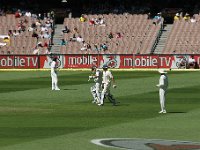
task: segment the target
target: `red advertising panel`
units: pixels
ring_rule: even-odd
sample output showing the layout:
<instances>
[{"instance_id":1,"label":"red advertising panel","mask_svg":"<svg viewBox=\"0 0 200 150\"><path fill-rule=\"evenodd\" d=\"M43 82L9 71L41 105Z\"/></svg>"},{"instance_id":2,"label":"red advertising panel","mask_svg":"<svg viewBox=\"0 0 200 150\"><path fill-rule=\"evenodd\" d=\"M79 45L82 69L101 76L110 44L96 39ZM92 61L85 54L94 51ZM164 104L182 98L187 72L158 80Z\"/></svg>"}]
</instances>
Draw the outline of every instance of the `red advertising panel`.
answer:
<instances>
[{"instance_id":1,"label":"red advertising panel","mask_svg":"<svg viewBox=\"0 0 200 150\"><path fill-rule=\"evenodd\" d=\"M172 55L158 55L158 68L177 68L176 64L176 60L174 56Z\"/></svg>"},{"instance_id":2,"label":"red advertising panel","mask_svg":"<svg viewBox=\"0 0 200 150\"><path fill-rule=\"evenodd\" d=\"M158 68L159 64L160 63L157 55L135 55L133 62L134 68Z\"/></svg>"},{"instance_id":3,"label":"red advertising panel","mask_svg":"<svg viewBox=\"0 0 200 150\"><path fill-rule=\"evenodd\" d=\"M66 55L65 58L65 66L63 67L68 68L89 68L94 65L97 66L99 66L99 61L97 60L100 60L102 56L103 55L77 55L79 54L75 55L71 54L73 55Z\"/></svg>"},{"instance_id":4,"label":"red advertising panel","mask_svg":"<svg viewBox=\"0 0 200 150\"><path fill-rule=\"evenodd\" d=\"M13 68L14 60L14 56L2 56L1 54L0 59L0 68L3 69L8 69L6 68L10 69L8 68Z\"/></svg>"},{"instance_id":5,"label":"red advertising panel","mask_svg":"<svg viewBox=\"0 0 200 150\"><path fill-rule=\"evenodd\" d=\"M126 69L133 68L134 62L133 64L134 56L135 55L121 55L120 58L120 68L124 69L122 68Z\"/></svg>"},{"instance_id":6,"label":"red advertising panel","mask_svg":"<svg viewBox=\"0 0 200 150\"><path fill-rule=\"evenodd\" d=\"M40 68L50 68L52 60L52 58L57 57L58 58L57 61L58 64L56 65L60 68L64 68L64 63L65 61L64 60L65 56L63 55L41 55L40 58Z\"/></svg>"},{"instance_id":7,"label":"red advertising panel","mask_svg":"<svg viewBox=\"0 0 200 150\"><path fill-rule=\"evenodd\" d=\"M170 55L165 55L161 56L155 55L136 55L138 56L132 55L122 55L124 54L118 55L111 54L99 55L77 55L73 54L75 55L66 55L65 58L65 68L89 68L93 65L99 66L100 68L105 64L109 66L111 68L154 68L170 68L174 62L174 57Z\"/></svg>"},{"instance_id":8,"label":"red advertising panel","mask_svg":"<svg viewBox=\"0 0 200 150\"><path fill-rule=\"evenodd\" d=\"M26 55L28 56L14 56L14 68L19 68L30 69L34 69L38 68L39 62L39 57L37 56L30 56Z\"/></svg>"},{"instance_id":9,"label":"red advertising panel","mask_svg":"<svg viewBox=\"0 0 200 150\"><path fill-rule=\"evenodd\" d=\"M119 68L123 69L127 68L170 68L175 69L182 68L200 68L200 55L144 55L135 55L127 54L129 55L123 54L99 54L101 55L95 54L88 55L86 54L71 54L67 55L43 55L39 56L35 55L1 55L0 58L0 69L15 68L23 69L50 68L53 56L58 58L58 64L59 68L89 68L94 65L100 67L100 68L105 64L109 66L111 68ZM191 61L195 61L195 67L193 67L189 65Z\"/></svg>"},{"instance_id":10,"label":"red advertising panel","mask_svg":"<svg viewBox=\"0 0 200 150\"><path fill-rule=\"evenodd\" d=\"M24 68L29 69L38 68L38 56L13 56L7 55L9 56L0 56L0 68Z\"/></svg>"}]
</instances>

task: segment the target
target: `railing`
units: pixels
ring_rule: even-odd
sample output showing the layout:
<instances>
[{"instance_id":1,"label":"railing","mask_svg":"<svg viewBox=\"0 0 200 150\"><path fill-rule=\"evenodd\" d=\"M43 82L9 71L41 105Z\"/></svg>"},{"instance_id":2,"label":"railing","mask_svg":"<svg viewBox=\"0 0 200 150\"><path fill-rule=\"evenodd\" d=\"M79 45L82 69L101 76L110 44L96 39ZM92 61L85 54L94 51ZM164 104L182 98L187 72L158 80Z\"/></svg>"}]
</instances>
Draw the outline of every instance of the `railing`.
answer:
<instances>
[{"instance_id":1,"label":"railing","mask_svg":"<svg viewBox=\"0 0 200 150\"><path fill-rule=\"evenodd\" d=\"M155 50L161 36L163 31L163 25L164 27L163 23L165 21L162 21L162 23L160 25L160 29L158 33L154 43L151 49L151 54L153 54Z\"/></svg>"}]
</instances>

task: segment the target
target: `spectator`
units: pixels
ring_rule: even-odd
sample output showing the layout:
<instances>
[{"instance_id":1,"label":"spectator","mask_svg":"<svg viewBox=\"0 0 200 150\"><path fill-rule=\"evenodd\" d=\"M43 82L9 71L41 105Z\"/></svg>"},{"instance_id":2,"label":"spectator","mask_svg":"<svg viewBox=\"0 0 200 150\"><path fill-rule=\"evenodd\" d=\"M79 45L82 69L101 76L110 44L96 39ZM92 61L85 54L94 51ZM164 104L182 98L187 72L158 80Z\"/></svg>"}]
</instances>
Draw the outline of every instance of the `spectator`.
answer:
<instances>
[{"instance_id":1,"label":"spectator","mask_svg":"<svg viewBox=\"0 0 200 150\"><path fill-rule=\"evenodd\" d=\"M68 42L63 39L61 39L61 46L63 46L67 44L67 43Z\"/></svg>"},{"instance_id":2,"label":"spectator","mask_svg":"<svg viewBox=\"0 0 200 150\"><path fill-rule=\"evenodd\" d=\"M4 37L3 42L8 43L9 45L10 41L10 37L8 36L9 37Z\"/></svg>"},{"instance_id":3,"label":"spectator","mask_svg":"<svg viewBox=\"0 0 200 150\"><path fill-rule=\"evenodd\" d=\"M37 28L37 26L41 26L41 24L40 20L37 20L35 23Z\"/></svg>"},{"instance_id":4,"label":"spectator","mask_svg":"<svg viewBox=\"0 0 200 150\"><path fill-rule=\"evenodd\" d=\"M0 47L6 46L7 44L8 43L4 43L0 42Z\"/></svg>"},{"instance_id":5,"label":"spectator","mask_svg":"<svg viewBox=\"0 0 200 150\"><path fill-rule=\"evenodd\" d=\"M100 45L100 49L104 51L108 50L108 47L105 43Z\"/></svg>"},{"instance_id":6,"label":"spectator","mask_svg":"<svg viewBox=\"0 0 200 150\"><path fill-rule=\"evenodd\" d=\"M78 29L75 27L73 30L74 33L78 33Z\"/></svg>"},{"instance_id":7,"label":"spectator","mask_svg":"<svg viewBox=\"0 0 200 150\"><path fill-rule=\"evenodd\" d=\"M77 40L76 35L74 33L72 37L70 37L70 41L71 41L73 42Z\"/></svg>"},{"instance_id":8,"label":"spectator","mask_svg":"<svg viewBox=\"0 0 200 150\"><path fill-rule=\"evenodd\" d=\"M47 44L46 40L43 46L44 47L48 48L48 42Z\"/></svg>"},{"instance_id":9,"label":"spectator","mask_svg":"<svg viewBox=\"0 0 200 150\"><path fill-rule=\"evenodd\" d=\"M19 35L19 31L18 33L15 29L13 32L13 36L15 36L15 37Z\"/></svg>"},{"instance_id":10,"label":"spectator","mask_svg":"<svg viewBox=\"0 0 200 150\"><path fill-rule=\"evenodd\" d=\"M81 47L81 51L83 51L87 50L87 42L86 44L83 40L83 47Z\"/></svg>"},{"instance_id":11,"label":"spectator","mask_svg":"<svg viewBox=\"0 0 200 150\"><path fill-rule=\"evenodd\" d=\"M101 26L105 26L105 23L103 18L99 18L99 25Z\"/></svg>"},{"instance_id":12,"label":"spectator","mask_svg":"<svg viewBox=\"0 0 200 150\"><path fill-rule=\"evenodd\" d=\"M174 15L174 21L180 20L180 16L179 13L176 13L175 17Z\"/></svg>"},{"instance_id":13,"label":"spectator","mask_svg":"<svg viewBox=\"0 0 200 150\"><path fill-rule=\"evenodd\" d=\"M21 27L21 31L25 32L26 30L26 26L22 24Z\"/></svg>"},{"instance_id":14,"label":"spectator","mask_svg":"<svg viewBox=\"0 0 200 150\"><path fill-rule=\"evenodd\" d=\"M30 17L31 17L31 12L28 12L28 10L25 14L25 16Z\"/></svg>"},{"instance_id":15,"label":"spectator","mask_svg":"<svg viewBox=\"0 0 200 150\"><path fill-rule=\"evenodd\" d=\"M161 13L157 13L157 14L153 19L153 24L157 25L158 24L162 23L162 18Z\"/></svg>"},{"instance_id":16,"label":"spectator","mask_svg":"<svg viewBox=\"0 0 200 150\"><path fill-rule=\"evenodd\" d=\"M38 34L34 31L32 34L32 37L34 37L38 38Z\"/></svg>"},{"instance_id":17,"label":"spectator","mask_svg":"<svg viewBox=\"0 0 200 150\"><path fill-rule=\"evenodd\" d=\"M47 27L44 25L43 26L42 24L41 31L46 32L48 31Z\"/></svg>"},{"instance_id":18,"label":"spectator","mask_svg":"<svg viewBox=\"0 0 200 150\"><path fill-rule=\"evenodd\" d=\"M112 39L113 37L113 35L111 31L108 35L108 38Z\"/></svg>"},{"instance_id":19,"label":"spectator","mask_svg":"<svg viewBox=\"0 0 200 150\"><path fill-rule=\"evenodd\" d=\"M66 25L65 27L62 31L62 33L69 33L70 31Z\"/></svg>"},{"instance_id":20,"label":"spectator","mask_svg":"<svg viewBox=\"0 0 200 150\"><path fill-rule=\"evenodd\" d=\"M43 35L44 38L46 39L50 39L51 37L51 35L47 32L46 31Z\"/></svg>"},{"instance_id":21,"label":"spectator","mask_svg":"<svg viewBox=\"0 0 200 150\"><path fill-rule=\"evenodd\" d=\"M21 15L20 10L19 10L15 12L15 18L20 18L22 14Z\"/></svg>"},{"instance_id":22,"label":"spectator","mask_svg":"<svg viewBox=\"0 0 200 150\"><path fill-rule=\"evenodd\" d=\"M151 19L151 14L150 11L147 15L147 19Z\"/></svg>"},{"instance_id":23,"label":"spectator","mask_svg":"<svg viewBox=\"0 0 200 150\"><path fill-rule=\"evenodd\" d=\"M36 48L33 50L33 54L39 54L39 48Z\"/></svg>"},{"instance_id":24,"label":"spectator","mask_svg":"<svg viewBox=\"0 0 200 150\"><path fill-rule=\"evenodd\" d=\"M37 45L37 47L43 47L42 42L38 42Z\"/></svg>"},{"instance_id":25,"label":"spectator","mask_svg":"<svg viewBox=\"0 0 200 150\"><path fill-rule=\"evenodd\" d=\"M87 19L83 16L85 15L81 15L80 20L80 22L85 22Z\"/></svg>"},{"instance_id":26,"label":"spectator","mask_svg":"<svg viewBox=\"0 0 200 150\"><path fill-rule=\"evenodd\" d=\"M34 30L32 27L28 27L28 31L31 32Z\"/></svg>"},{"instance_id":27,"label":"spectator","mask_svg":"<svg viewBox=\"0 0 200 150\"><path fill-rule=\"evenodd\" d=\"M191 23L195 23L196 21L195 17L194 16L190 19Z\"/></svg>"},{"instance_id":28,"label":"spectator","mask_svg":"<svg viewBox=\"0 0 200 150\"><path fill-rule=\"evenodd\" d=\"M94 18L90 19L92 20L89 20L89 25L95 25Z\"/></svg>"},{"instance_id":29,"label":"spectator","mask_svg":"<svg viewBox=\"0 0 200 150\"><path fill-rule=\"evenodd\" d=\"M76 42L83 42L83 38L79 35L76 40L78 41Z\"/></svg>"},{"instance_id":30,"label":"spectator","mask_svg":"<svg viewBox=\"0 0 200 150\"><path fill-rule=\"evenodd\" d=\"M99 19L95 18L94 21L95 25L99 25Z\"/></svg>"},{"instance_id":31,"label":"spectator","mask_svg":"<svg viewBox=\"0 0 200 150\"><path fill-rule=\"evenodd\" d=\"M183 18L185 21L189 21L190 19L190 17L188 13L187 12Z\"/></svg>"},{"instance_id":32,"label":"spectator","mask_svg":"<svg viewBox=\"0 0 200 150\"><path fill-rule=\"evenodd\" d=\"M13 34L12 30L9 30L8 33L9 36L13 36Z\"/></svg>"},{"instance_id":33,"label":"spectator","mask_svg":"<svg viewBox=\"0 0 200 150\"><path fill-rule=\"evenodd\" d=\"M88 42L87 45L87 50L91 51L89 50L91 50L91 46Z\"/></svg>"},{"instance_id":34,"label":"spectator","mask_svg":"<svg viewBox=\"0 0 200 150\"><path fill-rule=\"evenodd\" d=\"M34 21L31 25L32 28L36 28L36 23Z\"/></svg>"},{"instance_id":35,"label":"spectator","mask_svg":"<svg viewBox=\"0 0 200 150\"><path fill-rule=\"evenodd\" d=\"M97 44L94 44L94 49L95 51L99 51L98 46Z\"/></svg>"},{"instance_id":36,"label":"spectator","mask_svg":"<svg viewBox=\"0 0 200 150\"><path fill-rule=\"evenodd\" d=\"M122 38L122 37L121 33L117 32L119 33L116 33L116 38Z\"/></svg>"},{"instance_id":37,"label":"spectator","mask_svg":"<svg viewBox=\"0 0 200 150\"><path fill-rule=\"evenodd\" d=\"M48 28L52 27L51 26L51 24L50 20L49 20L45 22L45 26Z\"/></svg>"}]
</instances>

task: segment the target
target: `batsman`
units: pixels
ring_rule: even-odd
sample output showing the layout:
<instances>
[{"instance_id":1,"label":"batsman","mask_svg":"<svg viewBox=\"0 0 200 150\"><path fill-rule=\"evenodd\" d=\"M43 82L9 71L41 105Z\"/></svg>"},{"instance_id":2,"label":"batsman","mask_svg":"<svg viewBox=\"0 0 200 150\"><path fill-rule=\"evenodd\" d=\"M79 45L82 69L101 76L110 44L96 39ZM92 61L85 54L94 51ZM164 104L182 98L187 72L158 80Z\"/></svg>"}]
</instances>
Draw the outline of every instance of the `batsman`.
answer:
<instances>
[{"instance_id":1,"label":"batsman","mask_svg":"<svg viewBox=\"0 0 200 150\"><path fill-rule=\"evenodd\" d=\"M94 66L91 68L92 74L93 75L89 76L89 80L88 81L91 79L94 79L95 85L90 88L90 90L94 100L93 99L93 103L98 103L96 104L100 103L101 95L100 91L101 92L102 76L102 71L96 68L98 67Z\"/></svg>"},{"instance_id":2,"label":"batsman","mask_svg":"<svg viewBox=\"0 0 200 150\"><path fill-rule=\"evenodd\" d=\"M100 104L97 105L102 106L104 105L104 98L105 100L106 96L113 105L114 106L116 105L116 101L113 97L113 96L110 92L111 83L113 84L113 88L114 88L118 87L115 85L115 81L113 76L111 72L111 71L108 70L108 66L106 65L104 65L103 68L103 75L102 80L103 78L102 85L102 90Z\"/></svg>"}]
</instances>

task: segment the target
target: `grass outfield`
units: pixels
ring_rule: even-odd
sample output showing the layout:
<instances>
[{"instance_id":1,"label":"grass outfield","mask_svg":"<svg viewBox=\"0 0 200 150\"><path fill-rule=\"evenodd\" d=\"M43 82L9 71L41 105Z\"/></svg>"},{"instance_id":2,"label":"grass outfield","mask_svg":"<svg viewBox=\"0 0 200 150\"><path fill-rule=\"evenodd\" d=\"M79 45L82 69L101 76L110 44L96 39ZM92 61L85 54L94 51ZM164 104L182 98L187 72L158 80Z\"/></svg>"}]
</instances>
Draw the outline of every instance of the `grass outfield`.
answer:
<instances>
[{"instance_id":1,"label":"grass outfield","mask_svg":"<svg viewBox=\"0 0 200 150\"><path fill-rule=\"evenodd\" d=\"M200 142L200 97L200 72L169 72L169 88L167 98L167 114L158 114L160 107L158 97L158 90L155 85L158 83L159 75L156 71L143 72L145 71L131 72L113 71L118 88L111 90L117 100L121 102L119 106L113 106L107 101L102 108L91 103L92 98L89 91L90 86L94 83L87 81L89 73L88 71L60 71L59 76L59 84L62 91L51 91L51 81L49 72L33 71L28 72L0 72L0 150L98 150L109 149L91 144L90 140L101 138L140 138L178 140Z\"/></svg>"}]
</instances>

